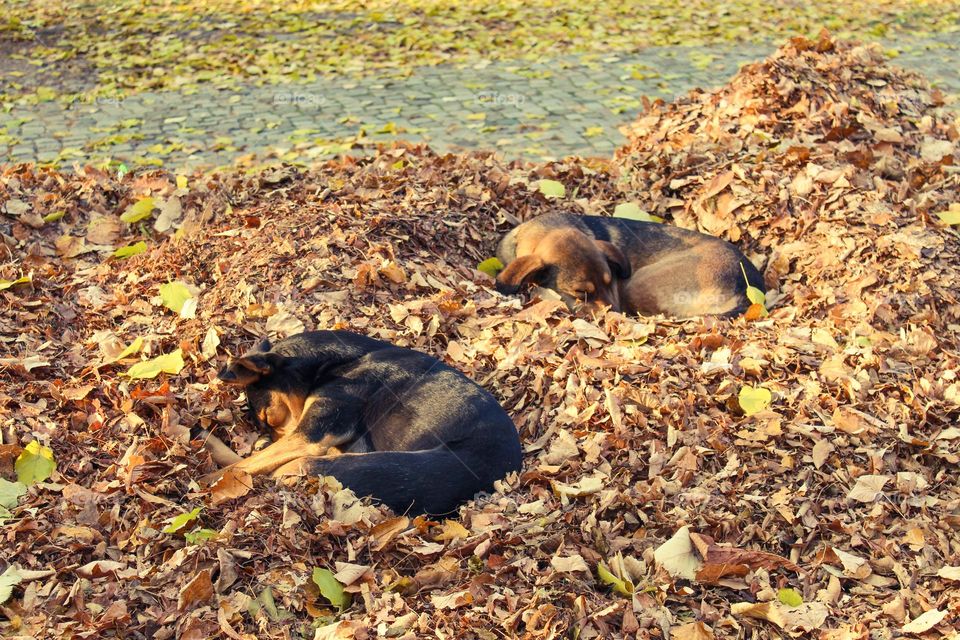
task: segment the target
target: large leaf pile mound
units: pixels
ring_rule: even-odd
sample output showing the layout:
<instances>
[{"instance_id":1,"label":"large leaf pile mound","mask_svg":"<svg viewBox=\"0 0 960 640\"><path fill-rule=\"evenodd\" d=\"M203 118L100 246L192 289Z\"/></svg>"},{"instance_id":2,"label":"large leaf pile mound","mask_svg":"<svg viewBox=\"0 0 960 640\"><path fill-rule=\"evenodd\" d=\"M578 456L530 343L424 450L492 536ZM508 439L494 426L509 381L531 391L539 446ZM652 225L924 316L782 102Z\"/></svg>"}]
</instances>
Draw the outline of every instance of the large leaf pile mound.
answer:
<instances>
[{"instance_id":1,"label":"large leaf pile mound","mask_svg":"<svg viewBox=\"0 0 960 640\"><path fill-rule=\"evenodd\" d=\"M621 183L608 166L575 161L542 165L505 164L486 153L439 156L422 147L398 146L361 160L344 159L305 172L284 168L248 176L180 177L154 171L122 178L85 169L69 175L11 166L0 173L3 243L0 385L0 514L4 554L0 558L0 627L5 635L43 637L241 638L508 637L540 638L883 637L902 631L937 637L957 624L960 511L956 306L957 235L936 216L958 198L953 131L918 80L877 66L869 50L824 42L792 44L721 91L654 108L638 122ZM190 430L204 426L246 454L257 441L235 392L214 382L216 369L261 337L336 326L430 352L468 373L495 394L517 423L527 453L524 471L461 509L455 520L409 518L361 503L330 483L305 478L291 488L237 477L206 492L195 481L214 466ZM602 214L629 200L683 224L735 236L767 266L772 314L758 321L572 316L552 300L527 303L497 295L477 267L512 223L549 211ZM565 185L565 197L546 198L537 183L545 178Z\"/></svg>"}]
</instances>

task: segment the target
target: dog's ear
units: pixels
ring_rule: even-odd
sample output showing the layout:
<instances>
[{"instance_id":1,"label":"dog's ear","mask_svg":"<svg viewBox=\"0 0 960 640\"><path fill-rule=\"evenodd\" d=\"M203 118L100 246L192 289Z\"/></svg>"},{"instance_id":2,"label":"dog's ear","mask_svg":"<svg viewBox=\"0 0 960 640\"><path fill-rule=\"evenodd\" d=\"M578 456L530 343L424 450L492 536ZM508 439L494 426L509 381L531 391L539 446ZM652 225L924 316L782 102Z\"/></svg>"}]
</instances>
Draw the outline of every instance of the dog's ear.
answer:
<instances>
[{"instance_id":1,"label":"dog's ear","mask_svg":"<svg viewBox=\"0 0 960 640\"><path fill-rule=\"evenodd\" d=\"M614 275L620 279L625 279L629 278L632 272L631 265L629 261L622 251L615 245L607 241L597 240L596 244L607 260Z\"/></svg>"},{"instance_id":2,"label":"dog's ear","mask_svg":"<svg viewBox=\"0 0 960 640\"><path fill-rule=\"evenodd\" d=\"M542 259L532 254L516 258L511 262L498 274L495 285L498 292L505 294L515 294L524 283L534 282L540 273L546 266Z\"/></svg>"},{"instance_id":3,"label":"dog's ear","mask_svg":"<svg viewBox=\"0 0 960 640\"><path fill-rule=\"evenodd\" d=\"M282 360L282 356L272 353L252 352L234 361L220 370L217 377L222 381L229 384L241 386L247 386L256 382L262 378L271 374L275 371Z\"/></svg>"}]
</instances>

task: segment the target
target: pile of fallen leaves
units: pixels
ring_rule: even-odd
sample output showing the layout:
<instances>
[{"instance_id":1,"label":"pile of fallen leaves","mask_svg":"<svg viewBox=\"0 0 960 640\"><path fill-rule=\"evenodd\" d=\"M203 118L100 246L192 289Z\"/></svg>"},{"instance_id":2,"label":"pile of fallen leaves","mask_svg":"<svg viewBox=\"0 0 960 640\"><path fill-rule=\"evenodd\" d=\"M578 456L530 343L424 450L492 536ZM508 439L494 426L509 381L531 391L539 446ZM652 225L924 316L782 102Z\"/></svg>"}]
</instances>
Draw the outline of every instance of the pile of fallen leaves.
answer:
<instances>
[{"instance_id":1,"label":"pile of fallen leaves","mask_svg":"<svg viewBox=\"0 0 960 640\"><path fill-rule=\"evenodd\" d=\"M183 638L570 637L692 638L810 636L857 638L901 632L939 637L960 620L957 468L960 452L956 285L958 236L945 222L958 195L954 130L919 80L881 66L872 51L824 41L794 43L718 92L652 108L637 124L621 179L603 163L506 164L489 154L437 155L419 146L385 148L372 158L336 160L307 171L281 167L253 175L177 176L153 170L122 177L86 168L69 175L20 165L0 170L0 298L0 438L0 627L6 636ZM409 518L370 506L328 482L308 478L289 488L265 479L202 490L195 480L214 466L192 429L207 428L247 455L260 437L244 419L241 398L215 381L215 370L263 336L279 337L314 328L345 328L433 353L491 389L515 420L527 450L525 469L447 519ZM513 223L550 211L604 214L629 201L678 223L737 238L766 268L771 314L760 321L573 316L553 300L526 303L498 295L477 267Z\"/></svg>"}]
</instances>

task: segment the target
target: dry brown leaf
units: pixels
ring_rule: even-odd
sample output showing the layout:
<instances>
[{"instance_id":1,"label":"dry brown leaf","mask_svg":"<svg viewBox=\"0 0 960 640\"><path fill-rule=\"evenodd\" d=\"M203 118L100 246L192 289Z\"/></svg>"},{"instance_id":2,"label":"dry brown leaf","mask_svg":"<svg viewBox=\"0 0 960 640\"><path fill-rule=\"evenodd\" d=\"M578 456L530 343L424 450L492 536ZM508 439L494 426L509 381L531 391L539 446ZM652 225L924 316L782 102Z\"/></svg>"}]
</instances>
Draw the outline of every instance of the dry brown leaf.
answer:
<instances>
[{"instance_id":1,"label":"dry brown leaf","mask_svg":"<svg viewBox=\"0 0 960 640\"><path fill-rule=\"evenodd\" d=\"M214 592L209 569L203 569L196 574L179 592L177 605L178 611L182 612L195 606L206 602L213 598Z\"/></svg>"},{"instance_id":2,"label":"dry brown leaf","mask_svg":"<svg viewBox=\"0 0 960 640\"><path fill-rule=\"evenodd\" d=\"M253 486L253 481L251 475L242 469L227 467L218 481L211 486L209 490L213 504L219 504L226 501L244 496L249 493Z\"/></svg>"}]
</instances>

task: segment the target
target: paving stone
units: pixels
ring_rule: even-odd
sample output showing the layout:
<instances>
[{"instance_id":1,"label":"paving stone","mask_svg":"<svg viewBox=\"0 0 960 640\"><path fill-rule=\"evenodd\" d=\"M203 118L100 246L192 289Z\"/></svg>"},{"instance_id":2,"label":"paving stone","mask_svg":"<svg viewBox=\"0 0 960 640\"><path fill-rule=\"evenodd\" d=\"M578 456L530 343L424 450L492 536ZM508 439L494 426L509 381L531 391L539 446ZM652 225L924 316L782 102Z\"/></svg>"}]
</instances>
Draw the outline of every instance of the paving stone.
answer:
<instances>
[{"instance_id":1,"label":"paving stone","mask_svg":"<svg viewBox=\"0 0 960 640\"><path fill-rule=\"evenodd\" d=\"M165 165L172 168L226 163L242 153L292 147L293 141L354 136L361 125L377 139L390 140L395 136L372 133L390 121L413 132L402 137L429 140L440 152L457 145L470 148L497 148L507 157L531 157L531 152L560 157L573 154L608 155L625 140L617 128L637 116L641 96L671 98L695 88L722 85L743 63L762 58L774 47L750 45L734 47L652 47L635 53L593 58L588 62L576 57L547 60L529 67L530 73L518 73L519 63L501 62L464 70L442 66L419 69L407 79L352 81L322 78L296 84L265 87L237 85L239 92L204 87L189 95L174 93L147 93L124 99L62 105L55 102L14 109L6 118L32 117L13 133L24 140L0 156L0 160L56 155L63 147L77 147L115 134L144 136L143 140L127 142L91 152L91 156L150 155L149 146L183 140L189 147L165 157ZM960 91L960 48L950 34L922 41L887 43L904 51L895 63L922 71L947 92ZM694 63L705 52L716 58L703 70ZM230 138L230 149L213 150L215 138ZM144 120L140 126L125 128L120 125L131 118ZM603 134L586 137L586 129L600 127ZM467 118L482 111L487 116L481 121ZM349 114L359 122L339 122ZM293 136L300 129L314 131Z\"/></svg>"}]
</instances>

